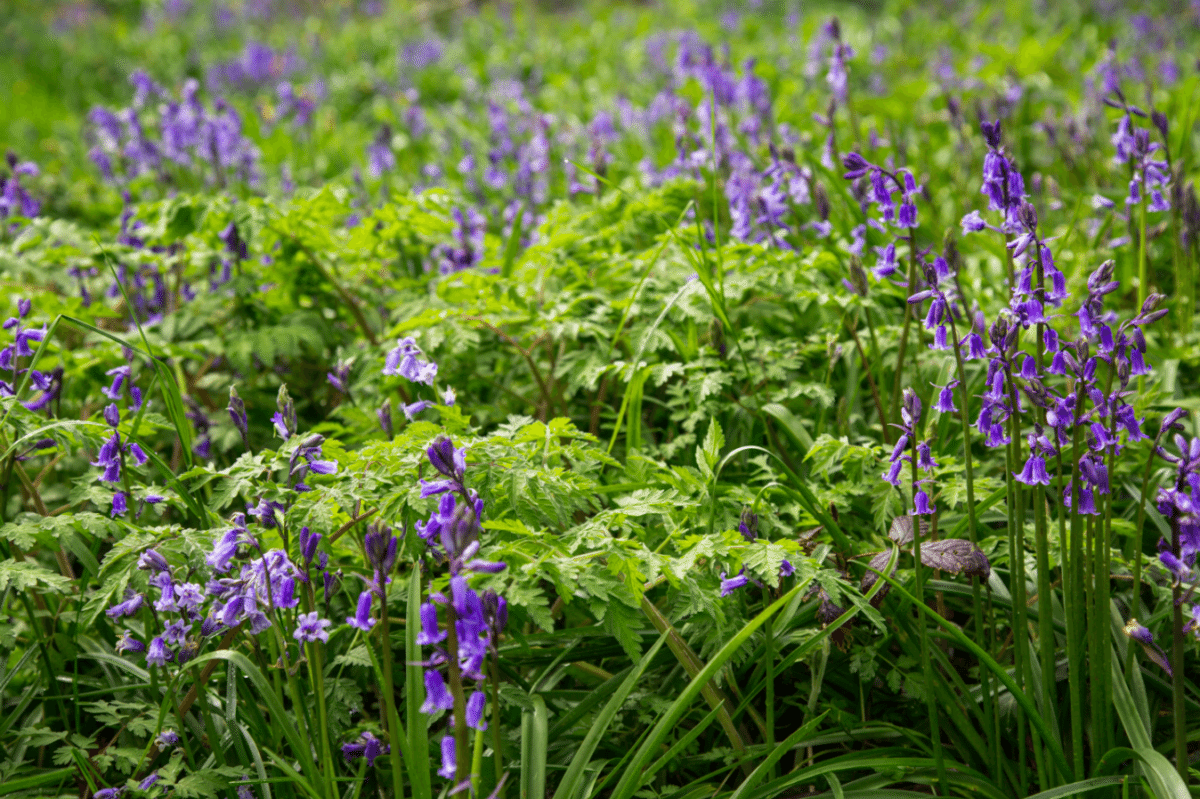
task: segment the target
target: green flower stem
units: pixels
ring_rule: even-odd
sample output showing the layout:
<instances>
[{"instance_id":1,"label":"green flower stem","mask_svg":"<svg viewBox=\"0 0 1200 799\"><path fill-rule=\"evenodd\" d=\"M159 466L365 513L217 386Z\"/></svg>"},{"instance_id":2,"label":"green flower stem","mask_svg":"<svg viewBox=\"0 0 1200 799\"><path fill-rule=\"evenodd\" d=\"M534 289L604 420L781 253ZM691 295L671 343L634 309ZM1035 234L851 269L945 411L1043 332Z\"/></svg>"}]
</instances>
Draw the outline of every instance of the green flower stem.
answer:
<instances>
[{"instance_id":1,"label":"green flower stem","mask_svg":"<svg viewBox=\"0 0 1200 799\"><path fill-rule=\"evenodd\" d=\"M1146 499L1149 488L1154 460L1162 435L1160 430L1148 454L1140 492L1134 538L1130 543L1127 559L1132 561L1133 586L1130 604L1131 617L1137 618L1140 613L1140 602L1142 578L1143 543L1143 530L1146 513ZM1127 648L1127 655L1125 672L1131 681L1136 648L1131 646Z\"/></svg>"},{"instance_id":2,"label":"green flower stem","mask_svg":"<svg viewBox=\"0 0 1200 799\"><path fill-rule=\"evenodd\" d=\"M394 681L387 596L387 576L381 574L378 581L383 595L381 605L381 652L383 679L382 691L386 716L390 750L389 761L395 799L403 799L403 778L400 754L404 745L401 739L403 734L395 704L394 693ZM452 675L458 669L457 648L450 651ZM462 720L463 716L457 704L461 696L461 685L456 697L456 717ZM454 640L454 623L451 615L451 639ZM423 767L423 764L413 764L409 767ZM461 755L465 750L465 746L457 751Z\"/></svg>"},{"instance_id":3,"label":"green flower stem","mask_svg":"<svg viewBox=\"0 0 1200 799\"><path fill-rule=\"evenodd\" d=\"M469 777L465 754L468 744L468 729L466 725L465 700L462 683L462 678L458 652L458 642L456 626L457 616L452 601L447 603L447 639L446 643L449 686L453 699L454 729L456 764L455 785L460 784Z\"/></svg>"},{"instance_id":4,"label":"green flower stem","mask_svg":"<svg viewBox=\"0 0 1200 799\"><path fill-rule=\"evenodd\" d=\"M491 667L489 674L492 689L491 726L493 741L494 774L497 784L498 799L503 799L503 787L502 783L503 767L502 738L500 730L500 688L498 656L494 648L491 654Z\"/></svg>"},{"instance_id":5,"label":"green flower stem","mask_svg":"<svg viewBox=\"0 0 1200 799\"><path fill-rule=\"evenodd\" d=\"M334 759L330 740L326 693L324 685L324 647L318 642L310 642L308 646L308 665L313 692L317 700L318 723L320 731L323 761L327 766L323 769L328 795L333 799L338 797L334 772ZM312 612L315 605L315 598L311 581L306 583L305 599L307 612Z\"/></svg>"},{"instance_id":6,"label":"green flower stem","mask_svg":"<svg viewBox=\"0 0 1200 799\"><path fill-rule=\"evenodd\" d=\"M1082 517L1078 512L1078 502L1081 488L1078 457L1081 446L1081 426L1077 423L1073 428L1072 456L1075 462L1071 474L1071 494L1072 500L1069 550L1070 588L1066 595L1065 610L1066 617L1070 704L1071 709L1073 762L1075 774L1084 774L1084 729L1083 696L1086 668L1083 643L1085 634L1084 557ZM1077 381L1076 394L1076 414L1082 411L1085 396L1083 381Z\"/></svg>"},{"instance_id":7,"label":"green flower stem","mask_svg":"<svg viewBox=\"0 0 1200 799\"><path fill-rule=\"evenodd\" d=\"M765 651L764 655L765 681L765 718L767 751L772 752L775 747L775 674L773 628L772 619L768 618L764 625L764 643ZM770 605L770 590L764 585L763 589L764 601L764 606ZM776 769L772 763L767 779L774 779L776 775Z\"/></svg>"},{"instance_id":8,"label":"green flower stem","mask_svg":"<svg viewBox=\"0 0 1200 799\"><path fill-rule=\"evenodd\" d=\"M915 621L918 628L921 663L930 723L930 734L938 778L935 794L946 792L948 783L940 734L938 706L933 688L934 682L933 669L929 653L928 637L925 622L918 611ZM917 435L912 436L911 455L911 466L912 492L914 512L912 516L914 570L915 580L915 594L920 603L924 603L924 575L920 552L921 532L919 518L915 513L915 497L918 490L917 479ZM768 699L768 711L771 711L771 703ZM914 433L917 420L913 419Z\"/></svg>"},{"instance_id":9,"label":"green flower stem","mask_svg":"<svg viewBox=\"0 0 1200 799\"><path fill-rule=\"evenodd\" d=\"M970 397L967 387L965 368L954 313L948 315L953 340L958 381L961 388L963 405L959 414L962 430L966 485L966 498L968 522L967 533L972 544L978 545L978 538L973 473L973 458L971 450L970 419ZM977 634L983 641L984 629L984 618L979 577L973 575L971 579L974 621ZM995 713L994 700L990 685L990 677L986 670L981 669L980 674L985 728L990 729L990 721ZM990 764L994 777L1001 778L1000 762L997 758Z\"/></svg>"}]
</instances>

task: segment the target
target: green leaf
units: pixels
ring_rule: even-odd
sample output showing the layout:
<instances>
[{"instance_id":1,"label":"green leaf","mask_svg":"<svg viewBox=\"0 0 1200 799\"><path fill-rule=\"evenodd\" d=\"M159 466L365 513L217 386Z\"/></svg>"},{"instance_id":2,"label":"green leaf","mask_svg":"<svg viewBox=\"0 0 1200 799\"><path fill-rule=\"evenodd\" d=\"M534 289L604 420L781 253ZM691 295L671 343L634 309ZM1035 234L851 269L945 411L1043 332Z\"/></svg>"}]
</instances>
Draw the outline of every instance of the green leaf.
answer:
<instances>
[{"instance_id":1,"label":"green leaf","mask_svg":"<svg viewBox=\"0 0 1200 799\"><path fill-rule=\"evenodd\" d=\"M670 733L704 686L716 675L758 628L777 612L787 605L794 596L807 587L807 581L798 585L759 614L722 647L679 695L663 715L659 719L630 762L613 792L612 799L630 799L640 786L643 770L648 764L651 757Z\"/></svg>"},{"instance_id":2,"label":"green leaf","mask_svg":"<svg viewBox=\"0 0 1200 799\"><path fill-rule=\"evenodd\" d=\"M628 675L597 717L589 726L587 734L576 750L554 794L552 799L571 799L588 763L602 736L606 734L611 723L631 692L667 639L667 634L662 634L645 655L640 658L636 666Z\"/></svg>"}]
</instances>

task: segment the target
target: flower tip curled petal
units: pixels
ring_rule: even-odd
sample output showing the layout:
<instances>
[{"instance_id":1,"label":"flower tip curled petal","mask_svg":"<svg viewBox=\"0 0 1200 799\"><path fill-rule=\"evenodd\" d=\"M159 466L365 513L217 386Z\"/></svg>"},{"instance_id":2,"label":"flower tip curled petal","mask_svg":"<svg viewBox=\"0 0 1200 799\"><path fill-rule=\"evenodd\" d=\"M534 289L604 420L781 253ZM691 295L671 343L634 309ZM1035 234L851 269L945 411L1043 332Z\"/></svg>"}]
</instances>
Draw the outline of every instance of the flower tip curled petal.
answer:
<instances>
[{"instance_id":1,"label":"flower tip curled petal","mask_svg":"<svg viewBox=\"0 0 1200 799\"><path fill-rule=\"evenodd\" d=\"M794 575L795 569L788 559L784 559L781 563L779 570L779 574L780 578L789 577Z\"/></svg>"},{"instance_id":2,"label":"flower tip curled petal","mask_svg":"<svg viewBox=\"0 0 1200 799\"><path fill-rule=\"evenodd\" d=\"M922 489L917 491L914 501L915 508L914 515L932 515L936 509L931 503L927 493Z\"/></svg>"},{"instance_id":3,"label":"flower tip curled petal","mask_svg":"<svg viewBox=\"0 0 1200 799\"><path fill-rule=\"evenodd\" d=\"M121 786L122 787L100 789L93 794L93 799L120 799L126 791L125 787Z\"/></svg>"},{"instance_id":4,"label":"flower tip curled petal","mask_svg":"<svg viewBox=\"0 0 1200 799\"><path fill-rule=\"evenodd\" d=\"M168 746L174 746L178 744L180 739L178 734L173 729L165 729L157 737L155 742L160 748L164 748Z\"/></svg>"},{"instance_id":5,"label":"flower tip curled petal","mask_svg":"<svg viewBox=\"0 0 1200 799\"><path fill-rule=\"evenodd\" d=\"M417 635L416 643L421 646L430 646L439 643L447 638L448 633L439 627L436 606L430 602L421 604L420 613L421 628Z\"/></svg>"},{"instance_id":6,"label":"flower tip curled petal","mask_svg":"<svg viewBox=\"0 0 1200 799\"><path fill-rule=\"evenodd\" d=\"M481 731L485 731L488 725L484 719L485 697L483 691L474 691L468 699L466 704L465 719L468 727Z\"/></svg>"},{"instance_id":7,"label":"flower tip curled petal","mask_svg":"<svg viewBox=\"0 0 1200 799\"><path fill-rule=\"evenodd\" d=\"M170 566L164 557L154 549L148 549L139 556L136 567L140 570L152 570L160 572L170 571Z\"/></svg>"},{"instance_id":8,"label":"flower tip curled petal","mask_svg":"<svg viewBox=\"0 0 1200 799\"><path fill-rule=\"evenodd\" d=\"M347 617L346 621L349 625L358 629L364 632L369 632L376 622L371 616L372 593L369 589L361 592L357 602L356 613L354 617Z\"/></svg>"},{"instance_id":9,"label":"flower tip curled petal","mask_svg":"<svg viewBox=\"0 0 1200 799\"><path fill-rule=\"evenodd\" d=\"M743 568L736 576L726 579L726 573L721 571L721 576L720 593L721 597L727 597L736 590L744 586L748 583L748 579L745 574Z\"/></svg>"},{"instance_id":10,"label":"flower tip curled petal","mask_svg":"<svg viewBox=\"0 0 1200 799\"><path fill-rule=\"evenodd\" d=\"M438 770L438 775L448 779L453 779L456 775L457 764L456 764L455 741L453 735L447 735L442 738L441 745L441 766Z\"/></svg>"}]
</instances>

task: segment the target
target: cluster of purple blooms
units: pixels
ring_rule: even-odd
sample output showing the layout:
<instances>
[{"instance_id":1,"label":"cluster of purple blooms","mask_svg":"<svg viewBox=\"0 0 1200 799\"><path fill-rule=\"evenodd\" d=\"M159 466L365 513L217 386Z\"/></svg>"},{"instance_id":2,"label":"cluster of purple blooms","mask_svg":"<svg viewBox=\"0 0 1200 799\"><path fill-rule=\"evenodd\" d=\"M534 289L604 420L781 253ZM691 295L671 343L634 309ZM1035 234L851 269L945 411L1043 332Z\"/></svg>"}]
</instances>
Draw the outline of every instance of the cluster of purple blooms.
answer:
<instances>
[{"instance_id":1,"label":"cluster of purple blooms","mask_svg":"<svg viewBox=\"0 0 1200 799\"><path fill-rule=\"evenodd\" d=\"M1190 440L1177 433L1172 437L1177 453L1168 450L1159 443L1175 430L1183 429L1180 423L1185 413L1181 408L1165 417L1156 440L1156 453L1173 466L1174 475L1170 486L1159 489L1156 499L1156 507L1171 529L1173 540L1161 539L1158 544L1160 561L1170 574L1175 585L1187 587L1178 600L1184 604L1186 621L1184 630L1200 638L1200 604L1191 604L1197 587L1196 559L1200 549L1200 437Z\"/></svg>"},{"instance_id":2,"label":"cluster of purple blooms","mask_svg":"<svg viewBox=\"0 0 1200 799\"><path fill-rule=\"evenodd\" d=\"M889 459L889 467L882 479L898 488L902 482L902 473L905 463L915 467L912 471L932 474L938 465L932 456L929 441L919 439L918 430L922 409L920 400L911 388L905 388L900 409L901 423L896 426L901 432ZM926 490L920 486L928 480L918 480L914 477L912 482L914 507L909 513L917 516L933 514L936 510Z\"/></svg>"},{"instance_id":3,"label":"cluster of purple blooms","mask_svg":"<svg viewBox=\"0 0 1200 799\"><path fill-rule=\"evenodd\" d=\"M1148 194L1148 210L1156 212L1169 211L1171 206L1164 193L1169 190L1170 170L1168 162L1154 156L1163 148L1159 143L1151 141L1149 129L1136 127L1133 121L1135 117L1146 118L1147 114L1136 106L1128 103L1118 87L1113 87L1113 96L1104 98L1105 104L1124 112L1111 139L1114 149L1114 162L1118 164L1129 164L1132 173L1126 204L1132 206L1140 203L1144 195ZM1167 134L1167 118L1159 112L1152 114L1152 121L1165 140Z\"/></svg>"},{"instance_id":4,"label":"cluster of purple blooms","mask_svg":"<svg viewBox=\"0 0 1200 799\"><path fill-rule=\"evenodd\" d=\"M38 176L39 170L36 164L30 161L20 161L15 153L10 152L6 154L7 174L0 174L0 221L13 217L34 218L40 213L41 205L22 184L21 178L34 178Z\"/></svg>"},{"instance_id":5,"label":"cluster of purple blooms","mask_svg":"<svg viewBox=\"0 0 1200 799\"><path fill-rule=\"evenodd\" d=\"M761 582L746 575L744 566L737 575L727 578L725 572L721 572L720 595L726 597L751 582L761 587ZM759 517L749 508L745 508L741 514L738 530L747 543L753 543L758 537ZM785 558L780 565L778 575L780 579L792 576L795 572L795 567Z\"/></svg>"},{"instance_id":6,"label":"cluster of purple blooms","mask_svg":"<svg viewBox=\"0 0 1200 799\"><path fill-rule=\"evenodd\" d=\"M37 343L42 341L47 332L45 326L39 328L29 327L25 321L33 306L29 299L19 299L18 304L18 316L7 319L3 325L4 329L10 331L13 338L0 352L0 371L9 379L0 379L0 397L12 397L16 395L22 377L28 374L30 385L40 393L23 404L27 409L35 412L45 410L49 413L48 405L61 394L63 370L60 366L48 373L22 366L21 359L32 357L34 352L31 342Z\"/></svg>"},{"instance_id":7,"label":"cluster of purple blooms","mask_svg":"<svg viewBox=\"0 0 1200 799\"><path fill-rule=\"evenodd\" d=\"M454 710L455 699L442 674L442 667L452 668L451 685L468 678L478 685L464 700L465 725L481 731L486 728L483 666L507 623L507 602L491 589L480 595L469 585L469 573L495 574L505 569L505 563L478 559L480 526L484 509L481 497L465 485L466 471L465 451L454 446L451 440L441 435L427 448L428 460L441 477L431 481L421 480L421 497L441 496L436 511L425 521L414 525L435 560L448 566L450 595L433 591L420 610L420 629L416 643L433 648L425 666L426 701L420 710L431 715ZM451 731L441 739L442 766L437 773L450 780L457 776L456 738ZM448 723L451 730L455 728L454 718ZM439 619L439 605L445 610Z\"/></svg>"},{"instance_id":8,"label":"cluster of purple blooms","mask_svg":"<svg viewBox=\"0 0 1200 799\"><path fill-rule=\"evenodd\" d=\"M894 171L869 161L857 152L850 152L843 157L844 177L855 182L855 193L862 198L863 211L868 214L873 208L878 217L868 215L866 223L855 229L851 252L860 256L866 244L867 226L893 239L887 245L876 247L878 258L872 271L876 278L882 280L895 274L898 268L897 243L907 239L912 249L912 231L918 224L916 201L920 191L911 172L905 169Z\"/></svg>"},{"instance_id":9,"label":"cluster of purple blooms","mask_svg":"<svg viewBox=\"0 0 1200 799\"><path fill-rule=\"evenodd\" d=\"M191 172L223 188L232 179L252 185L258 178L259 149L244 135L241 117L225 99L217 99L210 109L201 98L199 83L193 79L185 82L177 99L139 70L130 77L136 91L131 106L116 112L100 107L94 108L89 115L94 143L89 156L107 179L122 185L143 174L153 175L163 185L174 185L174 171Z\"/></svg>"}]
</instances>

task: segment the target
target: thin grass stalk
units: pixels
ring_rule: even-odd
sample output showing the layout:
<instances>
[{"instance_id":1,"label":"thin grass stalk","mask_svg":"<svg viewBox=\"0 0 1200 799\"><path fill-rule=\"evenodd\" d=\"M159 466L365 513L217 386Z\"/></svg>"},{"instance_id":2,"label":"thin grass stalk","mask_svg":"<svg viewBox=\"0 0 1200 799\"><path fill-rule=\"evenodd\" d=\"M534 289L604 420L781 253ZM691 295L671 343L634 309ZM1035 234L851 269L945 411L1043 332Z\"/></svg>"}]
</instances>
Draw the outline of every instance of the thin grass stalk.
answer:
<instances>
[{"instance_id":1,"label":"thin grass stalk","mask_svg":"<svg viewBox=\"0 0 1200 799\"><path fill-rule=\"evenodd\" d=\"M1023 691L1031 677L1029 659L1027 651L1029 630L1024 555L1024 507L1019 483L1015 478L1020 462L1021 430L1018 413L1019 397L1007 356L1003 354L1005 375L1009 387L1012 410L1010 417L1010 441L1006 449L1006 472L1010 513L1008 518L1010 569L1010 590L1012 598L1012 624L1015 679ZM1027 789L1025 761L1025 721L1018 712L1018 739L1022 786L1023 790ZM1044 778L1044 771L1039 767L1039 779Z\"/></svg>"},{"instance_id":2,"label":"thin grass stalk","mask_svg":"<svg viewBox=\"0 0 1200 799\"><path fill-rule=\"evenodd\" d=\"M446 642L449 685L453 700L454 726L453 733L455 744L455 785L460 785L468 777L466 764L467 760L468 729L466 725L465 700L462 683L461 667L459 662L457 628L457 615L452 601L447 603L447 638Z\"/></svg>"},{"instance_id":3,"label":"thin grass stalk","mask_svg":"<svg viewBox=\"0 0 1200 799\"><path fill-rule=\"evenodd\" d=\"M970 421L970 395L968 391L964 363L954 315L952 311L947 313L953 338L957 376L962 392L962 406L959 416L962 429L966 485L966 493L968 524L967 529L969 539L972 544L978 545L978 538L973 481L973 458L971 450ZM979 576L972 575L971 579L973 615L977 634L983 641L984 629L984 617ZM994 701L990 685L990 677L985 669L980 669L985 728L991 728L990 720L995 712ZM1000 762L997 757L990 765L995 779L1000 777Z\"/></svg>"},{"instance_id":4,"label":"thin grass stalk","mask_svg":"<svg viewBox=\"0 0 1200 799\"><path fill-rule=\"evenodd\" d=\"M504 786L502 780L503 768L502 737L500 731L500 689L498 656L494 648L491 654L491 667L489 674L492 690L491 722L494 770L497 784L494 790L498 799L503 799Z\"/></svg>"},{"instance_id":5,"label":"thin grass stalk","mask_svg":"<svg viewBox=\"0 0 1200 799\"><path fill-rule=\"evenodd\" d=\"M915 621L918 627L920 654L923 678L925 683L925 694L930 721L930 735L933 749L938 781L935 794L944 793L948 783L942 748L939 723L938 708L933 689L934 681L933 669L929 653L928 637L925 623L918 608ZM918 489L917 463L918 459L918 438L915 434L916 419L913 419L914 431L911 448L911 468L913 515L911 516L913 532L913 553L916 597L919 602L924 602L924 577L920 552L921 533L919 519L916 515L916 504L915 499Z\"/></svg>"},{"instance_id":6,"label":"thin grass stalk","mask_svg":"<svg viewBox=\"0 0 1200 799\"><path fill-rule=\"evenodd\" d=\"M1172 709L1175 753L1177 770L1181 778L1187 781L1189 769L1185 708L1184 652L1186 645L1183 627L1182 588L1178 582L1173 586L1172 631L1172 650L1171 654L1172 676ZM1172 550L1178 558L1180 550L1178 526L1172 530Z\"/></svg>"},{"instance_id":7,"label":"thin grass stalk","mask_svg":"<svg viewBox=\"0 0 1200 799\"><path fill-rule=\"evenodd\" d=\"M393 794L396 799L404 799L404 786L400 754L404 745L401 739L402 733L394 699L394 681L387 596L387 577L381 574L378 579L382 593L380 625L381 639L381 654L383 677L382 689L390 750L389 763L393 786ZM458 668L457 649L451 651L451 674ZM456 704L457 718L461 720L465 717ZM454 634L453 619L450 623L450 635L452 641ZM455 697L457 703L461 697L461 685ZM465 748L457 750L456 754L460 757ZM423 767L422 763L413 766Z\"/></svg>"},{"instance_id":8,"label":"thin grass stalk","mask_svg":"<svg viewBox=\"0 0 1200 799\"><path fill-rule=\"evenodd\" d=\"M906 352L908 338L913 315L913 307L911 303L905 302L904 318L901 336L899 340L891 403L889 410L889 418L898 418L901 393L903 370L903 363ZM916 259L915 244L911 232L907 238L909 245L909 261L907 279L907 286L916 286Z\"/></svg>"},{"instance_id":9,"label":"thin grass stalk","mask_svg":"<svg viewBox=\"0 0 1200 799\"><path fill-rule=\"evenodd\" d=\"M1146 498L1149 488L1155 455L1162 436L1161 430L1148 453L1140 491L1134 538L1130 544L1127 559L1132 561L1133 588L1130 603L1130 616L1137 619L1140 613L1140 598L1141 592L1143 548L1143 530L1146 513ZM1132 682L1132 670L1135 659L1136 647L1127 647L1125 673Z\"/></svg>"},{"instance_id":10,"label":"thin grass stalk","mask_svg":"<svg viewBox=\"0 0 1200 799\"><path fill-rule=\"evenodd\" d=\"M1035 532L1035 551L1037 570L1038 614L1038 636L1043 708L1049 713L1054 713L1057 726L1056 655L1057 651L1052 614L1052 595L1046 510L1045 487L1039 484L1034 487L1033 504ZM1046 300L1045 283L1045 267L1040 240L1034 244L1037 256L1035 270L1037 299L1044 304ZM1035 355L1039 374L1044 374L1045 338L1046 325L1038 323L1036 327L1036 342ZM1046 412L1044 407L1037 407L1038 422L1045 428Z\"/></svg>"},{"instance_id":11,"label":"thin grass stalk","mask_svg":"<svg viewBox=\"0 0 1200 799\"><path fill-rule=\"evenodd\" d=\"M1070 704L1071 708L1073 761L1076 774L1084 774L1084 732L1083 697L1085 678L1084 641L1086 601L1084 597L1083 542L1082 517L1078 512L1078 499L1081 491L1078 455L1081 444L1081 427L1077 422L1073 429L1072 456L1075 462L1072 469L1070 486L1072 499L1069 550L1070 589L1064 595L1066 616ZM1077 381L1076 394L1076 417L1081 413L1084 399L1084 387L1082 381Z\"/></svg>"},{"instance_id":12,"label":"thin grass stalk","mask_svg":"<svg viewBox=\"0 0 1200 799\"><path fill-rule=\"evenodd\" d=\"M765 682L765 719L767 752L774 751L776 741L775 730L775 687L774 683L775 675L774 652L773 620L769 618L764 625L764 645L765 649L764 658ZM765 607L770 605L770 591L764 584L763 591ZM776 766L772 764L767 778L772 781L776 776Z\"/></svg>"}]
</instances>

